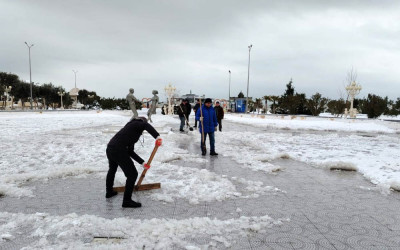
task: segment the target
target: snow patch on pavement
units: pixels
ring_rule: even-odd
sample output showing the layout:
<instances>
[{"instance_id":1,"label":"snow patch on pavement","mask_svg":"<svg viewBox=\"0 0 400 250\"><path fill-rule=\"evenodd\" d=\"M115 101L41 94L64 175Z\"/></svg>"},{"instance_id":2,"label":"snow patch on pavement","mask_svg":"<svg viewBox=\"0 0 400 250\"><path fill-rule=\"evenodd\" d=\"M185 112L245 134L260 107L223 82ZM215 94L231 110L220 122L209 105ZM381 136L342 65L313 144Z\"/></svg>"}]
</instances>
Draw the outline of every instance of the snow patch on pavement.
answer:
<instances>
[{"instance_id":1,"label":"snow patch on pavement","mask_svg":"<svg viewBox=\"0 0 400 250\"><path fill-rule=\"evenodd\" d=\"M1 240L8 240L18 236L20 228L29 228L33 231L25 236L34 240L26 249L80 249L84 248L111 249L170 249L174 247L194 249L233 247L240 237L245 237L250 234L259 232L264 234L267 228L282 224L290 219L273 219L267 215L259 217L243 217L225 220L211 219L207 217L198 217L180 220L172 219L158 219L142 220L126 218L107 219L91 215L78 216L74 213L63 216L51 216L45 213L27 214L2 212L0 216L0 222ZM90 241L96 236L121 238L121 241L97 243ZM208 242L200 244L190 240L201 237L208 238Z\"/></svg>"}]
</instances>

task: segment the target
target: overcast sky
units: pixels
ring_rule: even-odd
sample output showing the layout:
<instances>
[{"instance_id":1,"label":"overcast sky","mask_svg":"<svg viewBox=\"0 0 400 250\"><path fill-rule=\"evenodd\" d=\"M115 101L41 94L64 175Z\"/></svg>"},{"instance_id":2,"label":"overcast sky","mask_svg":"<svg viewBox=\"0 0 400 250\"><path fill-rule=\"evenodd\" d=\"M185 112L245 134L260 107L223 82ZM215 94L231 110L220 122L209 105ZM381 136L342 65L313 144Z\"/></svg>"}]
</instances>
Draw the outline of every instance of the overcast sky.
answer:
<instances>
[{"instance_id":1,"label":"overcast sky","mask_svg":"<svg viewBox=\"0 0 400 250\"><path fill-rule=\"evenodd\" d=\"M324 97L335 98L346 97L345 89L347 73L353 68L357 73L357 80L363 89L358 97L364 97L371 93L395 99L400 96L400 1L253 1L212 1L198 0L166 1L136 0L116 1L74 1L38 0L34 1L0 0L0 71L18 74L21 79L29 81L28 49L24 42L35 45L31 48L32 64L32 81L39 83L52 83L69 91L74 85L74 74L72 70L77 70L77 88L96 91L99 96L120 98L127 96L129 88L134 88L136 98L151 97L153 88L158 90L161 101L165 99L164 87L169 83L175 86L180 94L193 93L215 98L227 98L229 94L229 70L231 70L231 96L237 96L241 90L246 96L249 52L248 47L251 43L249 96L282 95L291 77L296 92L304 93L309 97L319 91Z\"/></svg>"}]
</instances>

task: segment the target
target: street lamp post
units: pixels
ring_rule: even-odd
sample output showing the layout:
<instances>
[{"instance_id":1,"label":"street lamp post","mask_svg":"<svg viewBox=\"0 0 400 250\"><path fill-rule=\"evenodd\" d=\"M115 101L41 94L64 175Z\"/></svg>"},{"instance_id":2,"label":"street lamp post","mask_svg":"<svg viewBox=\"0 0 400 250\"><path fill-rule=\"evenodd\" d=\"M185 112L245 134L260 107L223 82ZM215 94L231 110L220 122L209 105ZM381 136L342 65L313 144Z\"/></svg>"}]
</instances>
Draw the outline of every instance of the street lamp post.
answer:
<instances>
[{"instance_id":1,"label":"street lamp post","mask_svg":"<svg viewBox=\"0 0 400 250\"><path fill-rule=\"evenodd\" d=\"M71 70L74 72L75 76L75 89L76 87L76 74L79 72L75 70Z\"/></svg>"},{"instance_id":2,"label":"street lamp post","mask_svg":"<svg viewBox=\"0 0 400 250\"><path fill-rule=\"evenodd\" d=\"M59 91L58 94L61 98L61 109L65 109L63 107L63 99L62 98L65 94L65 92L61 91Z\"/></svg>"},{"instance_id":3,"label":"street lamp post","mask_svg":"<svg viewBox=\"0 0 400 250\"><path fill-rule=\"evenodd\" d=\"M34 47L34 44L28 45L28 43L26 42L24 43L27 45L29 52L29 64L30 80L30 102L31 110L33 109L33 105L32 103L33 99L32 92L32 86L31 71L31 55L30 50L33 45Z\"/></svg>"},{"instance_id":4,"label":"street lamp post","mask_svg":"<svg viewBox=\"0 0 400 250\"><path fill-rule=\"evenodd\" d=\"M230 100L231 97L230 92L231 78L231 70L227 71L229 72L229 94L228 101L228 105L227 109L230 110L231 106L231 98Z\"/></svg>"},{"instance_id":5,"label":"street lamp post","mask_svg":"<svg viewBox=\"0 0 400 250\"><path fill-rule=\"evenodd\" d=\"M228 102L230 102L230 96L231 98L230 93L231 77L231 70L227 71L229 72L229 95Z\"/></svg>"},{"instance_id":6,"label":"street lamp post","mask_svg":"<svg viewBox=\"0 0 400 250\"><path fill-rule=\"evenodd\" d=\"M253 45L249 45L248 47L249 49L249 53L248 68L248 73L247 88L246 103L245 113L247 114L248 110L248 100L249 84L249 79L250 63L250 53L252 46Z\"/></svg>"}]
</instances>

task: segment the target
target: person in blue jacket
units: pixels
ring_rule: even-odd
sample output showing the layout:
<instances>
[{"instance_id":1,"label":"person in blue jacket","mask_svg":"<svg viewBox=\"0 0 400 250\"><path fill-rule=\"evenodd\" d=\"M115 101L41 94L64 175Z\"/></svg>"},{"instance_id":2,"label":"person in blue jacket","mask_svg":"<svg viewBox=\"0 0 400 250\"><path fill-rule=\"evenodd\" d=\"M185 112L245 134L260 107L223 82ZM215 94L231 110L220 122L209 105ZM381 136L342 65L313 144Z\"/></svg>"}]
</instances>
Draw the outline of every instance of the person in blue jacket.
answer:
<instances>
[{"instance_id":1,"label":"person in blue jacket","mask_svg":"<svg viewBox=\"0 0 400 250\"><path fill-rule=\"evenodd\" d=\"M208 134L210 141L210 155L215 156L219 154L215 152L215 137L214 135L215 129L218 125L216 114L210 98L206 98L204 104L197 110L196 115L196 121L200 121L199 130L200 134L204 132L204 139L202 134L201 145L202 155L206 155L206 149L205 145L207 134Z\"/></svg>"}]
</instances>

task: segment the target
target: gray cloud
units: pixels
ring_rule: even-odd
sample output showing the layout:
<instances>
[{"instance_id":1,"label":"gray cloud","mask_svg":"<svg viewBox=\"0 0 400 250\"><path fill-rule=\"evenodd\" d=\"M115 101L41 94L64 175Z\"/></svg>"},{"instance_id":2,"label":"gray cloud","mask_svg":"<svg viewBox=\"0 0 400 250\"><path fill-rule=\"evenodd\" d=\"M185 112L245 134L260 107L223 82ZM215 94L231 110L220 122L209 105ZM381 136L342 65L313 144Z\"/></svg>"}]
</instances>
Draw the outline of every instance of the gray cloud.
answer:
<instances>
[{"instance_id":1,"label":"gray cloud","mask_svg":"<svg viewBox=\"0 0 400 250\"><path fill-rule=\"evenodd\" d=\"M93 90L103 96L124 97L131 86L138 97L149 97L153 89L158 89L162 97L163 88L170 82L178 88L181 94L192 92L218 98L226 98L228 94L228 70L232 71L231 95L237 95L241 90L246 94L247 81L248 45L252 43L249 96L282 95L288 81L292 78L297 92L306 93L308 97L318 91L325 97L338 98L343 90L347 73L353 66L357 71L359 81L363 87L360 97L373 93L394 99L400 97L399 74L395 64L400 60L399 50L400 22L398 15L400 6L396 1L272 1L45 1L10 1L0 0L0 30L4 39L0 39L0 71L12 72L24 79L29 79L27 51L24 41L36 44L32 49L32 78L37 83L51 82L69 89L73 87L74 79L73 69L78 70L77 79L78 87Z\"/></svg>"}]
</instances>

